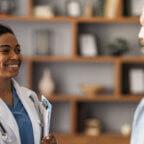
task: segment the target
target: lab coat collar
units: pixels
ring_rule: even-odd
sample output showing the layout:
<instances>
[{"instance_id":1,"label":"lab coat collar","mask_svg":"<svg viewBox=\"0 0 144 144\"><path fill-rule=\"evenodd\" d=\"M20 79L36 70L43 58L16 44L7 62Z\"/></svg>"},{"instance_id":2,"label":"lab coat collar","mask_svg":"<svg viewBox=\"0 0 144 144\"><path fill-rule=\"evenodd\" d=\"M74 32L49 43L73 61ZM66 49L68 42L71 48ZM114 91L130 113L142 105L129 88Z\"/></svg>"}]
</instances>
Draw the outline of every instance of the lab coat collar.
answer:
<instances>
[{"instance_id":1,"label":"lab coat collar","mask_svg":"<svg viewBox=\"0 0 144 144\"><path fill-rule=\"evenodd\" d=\"M18 126L15 119L12 114L8 107L7 106L1 98L0 100L0 115L2 124L6 127L4 128L9 127L12 131L15 136L16 136L17 142L18 143L14 142L17 144L20 144L21 143L20 138Z\"/></svg>"},{"instance_id":2,"label":"lab coat collar","mask_svg":"<svg viewBox=\"0 0 144 144\"><path fill-rule=\"evenodd\" d=\"M33 102L30 100L29 96L32 95L36 98L37 98L36 94L32 91L26 88L22 87L20 87L18 83L13 79L12 80L13 84L15 88L19 98L24 106L28 114L32 124L34 138L34 142L35 144L39 144L40 142L41 136L41 132L40 119L35 107L34 106ZM14 144L21 144L19 132L18 126L14 117L9 109L2 99L0 99L0 115L2 122L3 120L4 125L7 125L8 128L9 126L12 131L13 129L13 132L17 139L17 143Z\"/></svg>"},{"instance_id":3,"label":"lab coat collar","mask_svg":"<svg viewBox=\"0 0 144 144\"><path fill-rule=\"evenodd\" d=\"M26 88L22 87L20 87L18 83L13 79L12 79L14 86L18 95L28 114L32 124L34 139L35 144L39 144L40 143L41 135L41 125L39 116L34 105L34 104L29 97L30 95L34 95L36 99L37 97L37 95L32 91Z\"/></svg>"}]
</instances>

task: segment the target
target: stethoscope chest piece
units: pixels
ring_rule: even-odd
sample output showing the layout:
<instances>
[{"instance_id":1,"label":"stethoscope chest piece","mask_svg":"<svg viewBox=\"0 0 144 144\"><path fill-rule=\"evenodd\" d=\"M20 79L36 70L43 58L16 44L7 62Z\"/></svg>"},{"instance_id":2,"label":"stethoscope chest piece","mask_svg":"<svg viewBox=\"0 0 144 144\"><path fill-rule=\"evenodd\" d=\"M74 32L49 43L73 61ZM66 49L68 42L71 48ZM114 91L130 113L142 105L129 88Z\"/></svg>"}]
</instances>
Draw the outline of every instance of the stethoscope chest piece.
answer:
<instances>
[{"instance_id":1,"label":"stethoscope chest piece","mask_svg":"<svg viewBox=\"0 0 144 144\"><path fill-rule=\"evenodd\" d=\"M2 136L1 137L3 141L7 142L8 141L8 137L7 134L2 134Z\"/></svg>"}]
</instances>

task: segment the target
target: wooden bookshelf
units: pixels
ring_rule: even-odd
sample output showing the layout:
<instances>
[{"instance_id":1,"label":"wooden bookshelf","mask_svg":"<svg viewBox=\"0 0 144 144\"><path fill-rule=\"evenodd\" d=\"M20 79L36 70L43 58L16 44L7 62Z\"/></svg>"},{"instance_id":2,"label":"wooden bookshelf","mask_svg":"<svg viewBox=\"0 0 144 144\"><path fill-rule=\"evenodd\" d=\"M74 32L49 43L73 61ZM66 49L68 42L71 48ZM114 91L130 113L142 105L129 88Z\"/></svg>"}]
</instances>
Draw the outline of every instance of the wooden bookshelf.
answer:
<instances>
[{"instance_id":1,"label":"wooden bookshelf","mask_svg":"<svg viewBox=\"0 0 144 144\"><path fill-rule=\"evenodd\" d=\"M103 104L103 105L107 104L111 105L111 103L121 104L121 108L125 104L136 104L144 97L128 93L122 93L123 84L122 80L123 76L122 69L123 64L144 64L144 56L114 56L98 54L97 56L93 57L84 57L79 54L79 37L81 24L86 26L85 30L89 24L96 25L95 30L99 25L107 28L111 25L118 25L119 28L122 25L130 25L139 26L139 18L136 16L126 16L122 15L123 11L123 4L122 0L118 0L118 8L115 17L111 18L95 15L91 17L86 17L82 16L74 18L59 14L55 16L50 18L42 17L37 17L33 16L33 7L38 3L42 4L40 0L36 1L32 0L26 0L28 5L25 11L28 11L28 15L0 15L0 21L9 25L11 25L18 29L17 33L21 36L28 28L43 28L43 26L49 29L54 26L55 33L62 28L62 32L65 33L63 26L69 32L69 37L71 44L69 44L70 53L66 55L59 55L55 54L51 55L37 55L33 54L28 56L24 54L24 62L28 67L26 73L23 77L28 80L28 87L37 91L38 79L44 67L49 67L57 71L62 65L65 69L60 70L63 72L72 65L74 69L78 69L82 65L86 65L85 70L90 69L86 66L92 65L90 68L97 66L95 65L106 67L112 67L113 77L113 84L112 93L108 94L90 96L82 94L83 95L67 93L57 91L57 93L50 96L46 95L50 101L57 107L58 105L63 111L63 107L67 106L69 111L68 116L71 122L69 128L66 132L62 129L54 130L52 128L52 132L57 134L56 135L60 144L90 144L94 143L99 144L129 144L130 137L125 137L116 131L116 132L107 131L98 136L89 136L85 135L78 130L79 120L78 121L79 109L79 105L82 104L85 108L85 104ZM58 49L64 50L65 42L59 44ZM56 73L54 77L64 81L69 78L67 77L62 79L60 76L56 75ZM25 39L25 43L32 43L26 35ZM64 4L64 0L61 3L57 0L52 0L56 3ZM84 77L92 77L90 73ZM62 84L58 81L59 86L60 88ZM55 114L55 119L58 119L57 114ZM83 68L80 74L81 76L84 70ZM103 74L107 76L107 71ZM66 35L64 39L68 40ZM66 125L65 121L62 125ZM60 122L57 120L56 124ZM26 48L32 48L30 47L23 47ZM68 76L71 77L71 75ZM74 80L77 81L77 79Z\"/></svg>"}]
</instances>

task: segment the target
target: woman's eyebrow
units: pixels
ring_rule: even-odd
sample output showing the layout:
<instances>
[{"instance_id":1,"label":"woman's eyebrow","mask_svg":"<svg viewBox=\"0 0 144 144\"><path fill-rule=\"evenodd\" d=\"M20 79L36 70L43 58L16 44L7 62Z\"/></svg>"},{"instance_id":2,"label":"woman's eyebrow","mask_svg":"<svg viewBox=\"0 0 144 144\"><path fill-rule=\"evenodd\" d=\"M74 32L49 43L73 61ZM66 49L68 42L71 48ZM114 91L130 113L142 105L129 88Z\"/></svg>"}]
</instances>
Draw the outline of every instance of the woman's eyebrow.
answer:
<instances>
[{"instance_id":1,"label":"woman's eyebrow","mask_svg":"<svg viewBox=\"0 0 144 144\"><path fill-rule=\"evenodd\" d=\"M5 44L4 45L0 45L0 48L10 48L12 46ZM20 44L16 44L15 48L16 47L20 47Z\"/></svg>"}]
</instances>

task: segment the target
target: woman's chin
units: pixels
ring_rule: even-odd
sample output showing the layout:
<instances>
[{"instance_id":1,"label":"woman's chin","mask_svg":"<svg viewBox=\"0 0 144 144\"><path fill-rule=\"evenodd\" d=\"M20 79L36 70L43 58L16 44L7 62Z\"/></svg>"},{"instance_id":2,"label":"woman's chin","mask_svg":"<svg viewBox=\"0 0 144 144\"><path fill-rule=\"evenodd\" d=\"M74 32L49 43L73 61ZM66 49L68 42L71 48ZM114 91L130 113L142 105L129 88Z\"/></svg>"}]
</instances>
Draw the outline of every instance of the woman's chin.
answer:
<instances>
[{"instance_id":1,"label":"woman's chin","mask_svg":"<svg viewBox=\"0 0 144 144\"><path fill-rule=\"evenodd\" d=\"M18 74L18 72L12 72L14 73L10 73L0 74L0 78L9 79L16 77Z\"/></svg>"}]
</instances>

